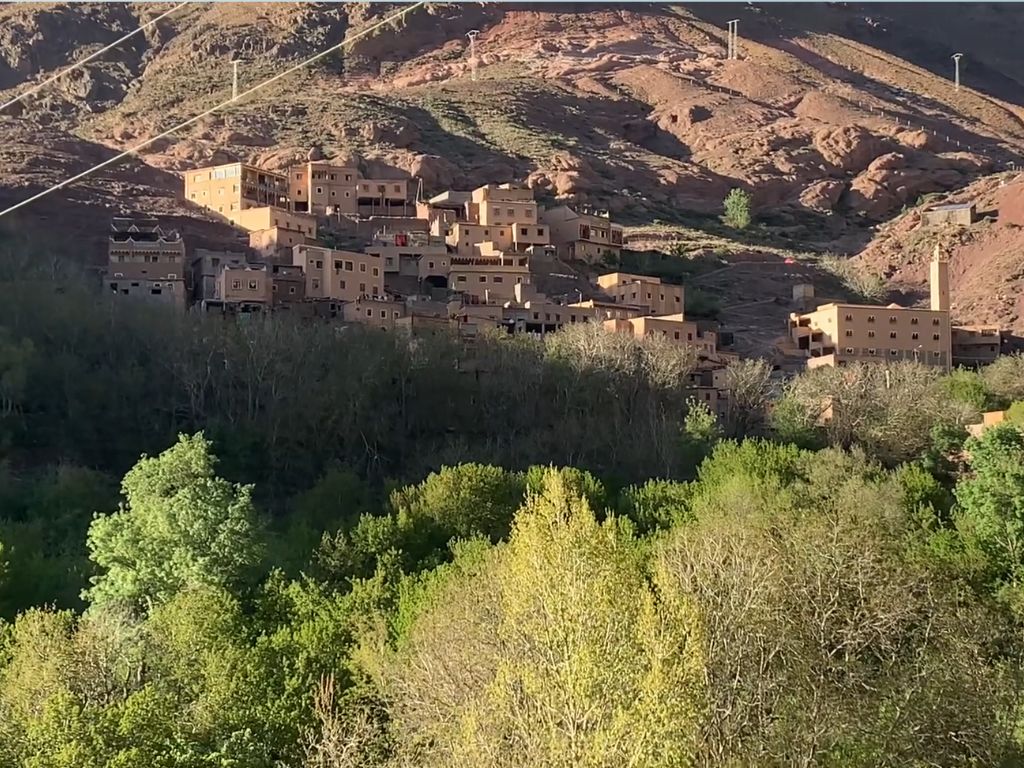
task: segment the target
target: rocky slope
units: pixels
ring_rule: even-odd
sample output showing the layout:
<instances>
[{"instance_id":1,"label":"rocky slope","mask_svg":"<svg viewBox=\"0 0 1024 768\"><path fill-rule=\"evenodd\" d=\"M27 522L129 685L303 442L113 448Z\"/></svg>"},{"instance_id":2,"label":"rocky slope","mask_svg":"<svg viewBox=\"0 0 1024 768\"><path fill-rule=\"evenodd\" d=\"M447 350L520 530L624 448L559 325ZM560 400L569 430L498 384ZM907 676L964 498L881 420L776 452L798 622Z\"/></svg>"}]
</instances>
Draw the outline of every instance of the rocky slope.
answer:
<instances>
[{"instance_id":1,"label":"rocky slope","mask_svg":"<svg viewBox=\"0 0 1024 768\"><path fill-rule=\"evenodd\" d=\"M935 246L939 245L950 259L951 300L954 316L964 323L997 323L1020 334L1024 333L1024 173L1004 172L978 181L950 195L935 197L879 228L875 238L854 260L862 270L883 276L895 290L903 292L908 298L926 301L929 264ZM969 227L926 228L922 225L921 212L928 205L946 202L974 202L977 207L979 220Z\"/></svg>"},{"instance_id":2,"label":"rocky slope","mask_svg":"<svg viewBox=\"0 0 1024 768\"><path fill-rule=\"evenodd\" d=\"M84 182L24 210L20 222L42 217L76 241L99 208L147 207L216 234L216 225L175 201L176 172L191 165L240 158L279 168L317 146L327 156L359 161L370 173L419 174L428 190L524 177L542 194L610 207L625 221L694 220L718 212L725 193L735 185L750 189L765 221L814 247L855 241L872 221L885 220L926 194L959 188L984 173L1002 170L1024 147L1024 91L1015 36L1024 12L1014 5L858 4L695 6L488 4L432 4L281 81ZM395 6L376 4L216 4L189 5L94 63L0 115L0 205L17 200L229 97L232 57L241 56L242 89L383 19ZM0 5L0 102L168 9L167 4L103 4ZM724 26L730 18L739 18L740 58L726 60ZM963 51L963 89L952 90L950 52ZM466 32L480 30L475 81Z\"/></svg>"}]
</instances>

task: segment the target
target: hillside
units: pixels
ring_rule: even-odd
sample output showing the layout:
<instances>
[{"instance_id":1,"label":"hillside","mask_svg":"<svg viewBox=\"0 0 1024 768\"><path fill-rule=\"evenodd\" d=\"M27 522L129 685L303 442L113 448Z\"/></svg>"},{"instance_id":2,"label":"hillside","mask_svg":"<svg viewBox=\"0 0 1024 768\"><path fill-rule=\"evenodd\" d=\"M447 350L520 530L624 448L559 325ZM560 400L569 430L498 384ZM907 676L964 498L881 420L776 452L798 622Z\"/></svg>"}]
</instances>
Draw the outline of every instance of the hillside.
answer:
<instances>
[{"instance_id":1,"label":"hillside","mask_svg":"<svg viewBox=\"0 0 1024 768\"><path fill-rule=\"evenodd\" d=\"M625 223L664 222L702 230L719 211L725 192L737 185L752 191L767 238L798 250L854 252L870 238L870 225L886 220L927 194L960 188L981 175L1006 168L1024 148L1024 82L1016 77L1017 43L1012 34L1024 12L1010 5L951 7L835 3L818 5L669 6L433 4L298 73L201 123L17 214L24 228L93 259L100 253L96 219L112 210L147 208L204 241L231 238L232 232L175 199L181 168L239 158L278 168L318 147L328 156L356 160L373 174L418 174L428 190L526 178L541 195L606 206ZM0 205L10 204L162 131L230 96L232 56L240 56L243 89L385 17L395 6L352 4L217 4L184 8L80 71L0 115ZM0 6L0 99L6 99L166 10L166 4L34 4ZM739 18L740 57L725 59L725 21ZM963 89L952 90L949 53L963 51ZM466 32L479 29L477 80L473 80ZM756 238L737 243L738 250L751 250Z\"/></svg>"},{"instance_id":2,"label":"hillside","mask_svg":"<svg viewBox=\"0 0 1024 768\"><path fill-rule=\"evenodd\" d=\"M903 292L914 298L926 298L929 263L935 244L940 245L950 258L951 298L954 316L962 322L997 323L1020 332L1024 327L1024 176L1015 172L1006 172L978 181L948 196L938 196L928 201L929 205L939 202L974 202L980 219L970 227L924 228L921 221L923 204L879 228L875 239L856 257L855 262L860 269L883 276L894 290Z\"/></svg>"}]
</instances>

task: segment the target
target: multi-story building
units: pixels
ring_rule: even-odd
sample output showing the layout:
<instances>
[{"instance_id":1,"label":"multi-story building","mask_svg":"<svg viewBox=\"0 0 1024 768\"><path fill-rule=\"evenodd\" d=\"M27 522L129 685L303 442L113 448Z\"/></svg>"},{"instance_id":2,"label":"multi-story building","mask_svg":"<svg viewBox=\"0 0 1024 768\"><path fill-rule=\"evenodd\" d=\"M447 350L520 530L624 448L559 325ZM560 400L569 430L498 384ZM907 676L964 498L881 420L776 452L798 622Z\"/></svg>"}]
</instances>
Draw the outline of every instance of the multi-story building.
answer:
<instances>
[{"instance_id":1,"label":"multi-story building","mask_svg":"<svg viewBox=\"0 0 1024 768\"><path fill-rule=\"evenodd\" d=\"M425 201L417 200L416 205L416 216L427 221L433 234L443 235L449 226L456 221L469 221L468 208L472 193L465 191L457 191L453 190L441 193Z\"/></svg>"},{"instance_id":2,"label":"multi-story building","mask_svg":"<svg viewBox=\"0 0 1024 768\"><path fill-rule=\"evenodd\" d=\"M272 207L266 206L257 208L248 208L230 217L235 224L251 233L276 228L280 228L301 234L311 239L315 239L317 235L317 221L315 216Z\"/></svg>"},{"instance_id":3,"label":"multi-story building","mask_svg":"<svg viewBox=\"0 0 1024 768\"><path fill-rule=\"evenodd\" d=\"M383 296L366 296L344 303L342 310L342 316L345 322L359 323L381 328L383 330L393 330L398 320L406 315L405 303L392 298Z\"/></svg>"},{"instance_id":4,"label":"multi-story building","mask_svg":"<svg viewBox=\"0 0 1024 768\"><path fill-rule=\"evenodd\" d=\"M991 364L1000 356L1002 344L1002 332L998 325L968 325L966 326L952 326L951 331L951 357L953 366L976 367Z\"/></svg>"},{"instance_id":5,"label":"multi-story building","mask_svg":"<svg viewBox=\"0 0 1024 768\"><path fill-rule=\"evenodd\" d=\"M505 302L515 297L515 285L530 283L529 256L521 254L488 253L484 255L474 257L452 256L450 260L449 285L450 289L464 294L476 303Z\"/></svg>"},{"instance_id":6,"label":"multi-story building","mask_svg":"<svg viewBox=\"0 0 1024 768\"><path fill-rule=\"evenodd\" d=\"M357 168L333 165L327 162L316 161L290 167L287 172L288 186L294 211L324 214L330 209L334 212L352 215L357 214L357 186L360 176Z\"/></svg>"},{"instance_id":7,"label":"multi-story building","mask_svg":"<svg viewBox=\"0 0 1024 768\"><path fill-rule=\"evenodd\" d=\"M248 263L244 253L225 251L215 251L204 249L196 249L192 262L192 274L193 296L196 301L220 299L217 290L218 279L225 266L242 267Z\"/></svg>"},{"instance_id":8,"label":"multi-story building","mask_svg":"<svg viewBox=\"0 0 1024 768\"><path fill-rule=\"evenodd\" d=\"M488 184L471 191L467 209L467 219L487 226L508 225L521 223L534 225L539 221L538 205L534 199L532 190L524 186L509 184Z\"/></svg>"},{"instance_id":9,"label":"multi-story building","mask_svg":"<svg viewBox=\"0 0 1024 768\"><path fill-rule=\"evenodd\" d=\"M608 213L597 214L578 212L565 205L545 210L541 215L542 222L548 225L551 244L556 247L558 255L562 258L594 262L606 257L619 257L624 240L622 227L611 222Z\"/></svg>"},{"instance_id":10,"label":"multi-story building","mask_svg":"<svg viewBox=\"0 0 1024 768\"><path fill-rule=\"evenodd\" d=\"M684 312L684 289L682 285L665 284L657 277L615 272L599 276L597 282L600 288L614 299L616 303L649 308L647 314L656 315L670 315Z\"/></svg>"},{"instance_id":11,"label":"multi-story building","mask_svg":"<svg viewBox=\"0 0 1024 768\"><path fill-rule=\"evenodd\" d=\"M261 260L278 263L290 263L293 249L295 245L304 244L315 244L315 239L300 231L278 226L254 231L249 233L249 246Z\"/></svg>"},{"instance_id":12,"label":"multi-story building","mask_svg":"<svg viewBox=\"0 0 1024 768\"><path fill-rule=\"evenodd\" d=\"M450 269L449 252L444 239L424 232L378 232L364 251L381 257L385 274L395 274L416 279L438 287L446 287Z\"/></svg>"},{"instance_id":13,"label":"multi-story building","mask_svg":"<svg viewBox=\"0 0 1024 768\"><path fill-rule=\"evenodd\" d=\"M106 284L110 291L119 296L131 296L155 303L167 304L183 310L187 303L188 284L186 280L185 245L178 232L164 232L155 218L118 217L113 219L108 240L108 262L105 274Z\"/></svg>"},{"instance_id":14,"label":"multi-story building","mask_svg":"<svg viewBox=\"0 0 1024 768\"><path fill-rule=\"evenodd\" d=\"M217 279L216 293L214 299L229 304L238 304L259 305L266 308L270 306L272 299L272 279L270 271L266 264L251 264L237 265L227 264L222 266Z\"/></svg>"},{"instance_id":15,"label":"multi-story building","mask_svg":"<svg viewBox=\"0 0 1024 768\"><path fill-rule=\"evenodd\" d=\"M306 283L305 276L302 269L294 265L276 264L267 264L271 277L271 301L274 306L278 306L302 302L306 299L305 293Z\"/></svg>"},{"instance_id":16,"label":"multi-story building","mask_svg":"<svg viewBox=\"0 0 1024 768\"><path fill-rule=\"evenodd\" d=\"M310 299L331 299L350 302L367 297L381 297L385 295L382 259L380 255L333 249L320 246L298 245L293 248L293 264L302 269L306 279L305 296Z\"/></svg>"},{"instance_id":17,"label":"multi-story building","mask_svg":"<svg viewBox=\"0 0 1024 768\"><path fill-rule=\"evenodd\" d=\"M931 265L931 296L929 309L907 308L894 304L879 306L832 303L820 306L812 313L790 315L789 332L792 343L807 357L807 366L842 365L855 361L913 361L948 369L951 364L951 332L949 310L948 262L937 254Z\"/></svg>"},{"instance_id":18,"label":"multi-story building","mask_svg":"<svg viewBox=\"0 0 1024 768\"><path fill-rule=\"evenodd\" d=\"M628 319L649 314L650 308L645 306L591 299L573 303L569 306L594 310L596 320Z\"/></svg>"},{"instance_id":19,"label":"multi-story building","mask_svg":"<svg viewBox=\"0 0 1024 768\"><path fill-rule=\"evenodd\" d=\"M185 199L231 219L243 210L268 206L284 209L289 209L287 178L283 175L241 163L233 163L217 166L192 169L184 173Z\"/></svg>"},{"instance_id":20,"label":"multi-story building","mask_svg":"<svg viewBox=\"0 0 1024 768\"><path fill-rule=\"evenodd\" d=\"M406 216L411 210L408 199L408 179L391 179L387 180L373 179L361 179L357 181L355 193L357 206L356 213L361 216Z\"/></svg>"},{"instance_id":21,"label":"multi-story building","mask_svg":"<svg viewBox=\"0 0 1024 768\"><path fill-rule=\"evenodd\" d=\"M711 357L717 354L717 335L714 331L702 329L697 322L685 320L683 313L670 315L656 316L643 316L626 319L603 320L605 330L632 334L637 337L654 337L659 336L681 346L695 349L703 357Z\"/></svg>"}]
</instances>

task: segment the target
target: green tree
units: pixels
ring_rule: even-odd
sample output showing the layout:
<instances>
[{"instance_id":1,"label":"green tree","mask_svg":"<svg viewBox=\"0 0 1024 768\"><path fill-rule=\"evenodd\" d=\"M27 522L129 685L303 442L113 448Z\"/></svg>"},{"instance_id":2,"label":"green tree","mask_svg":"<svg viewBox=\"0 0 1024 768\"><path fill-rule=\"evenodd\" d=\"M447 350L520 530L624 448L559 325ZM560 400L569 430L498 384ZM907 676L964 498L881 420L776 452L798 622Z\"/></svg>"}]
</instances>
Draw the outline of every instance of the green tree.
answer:
<instances>
[{"instance_id":1,"label":"green tree","mask_svg":"<svg viewBox=\"0 0 1024 768\"><path fill-rule=\"evenodd\" d=\"M751 195L741 188L733 188L723 201L724 213L722 219L723 223L734 229L742 230L747 228L751 222Z\"/></svg>"},{"instance_id":2,"label":"green tree","mask_svg":"<svg viewBox=\"0 0 1024 768\"><path fill-rule=\"evenodd\" d=\"M998 425L985 431L981 437L968 440L965 447L970 459L971 474L961 479L954 490L958 506L955 524L969 546L975 547L985 555L991 566L993 577L1014 587L1020 586L1024 577L1024 433L1012 425Z\"/></svg>"},{"instance_id":3,"label":"green tree","mask_svg":"<svg viewBox=\"0 0 1024 768\"><path fill-rule=\"evenodd\" d=\"M96 517L89 529L88 544L91 558L100 570L84 596L95 606L116 602L147 609L165 602L181 590L205 586L237 588L261 558L250 486L235 485L213 474L216 460L210 451L211 445L200 433L190 437L183 434L175 445L155 458L144 457L126 474L121 488L125 501L117 512Z\"/></svg>"},{"instance_id":4,"label":"green tree","mask_svg":"<svg viewBox=\"0 0 1024 768\"><path fill-rule=\"evenodd\" d=\"M953 371L942 380L941 386L950 399L967 407L971 416L976 419L987 409L991 399L990 393L984 377L976 371L961 368Z\"/></svg>"},{"instance_id":5,"label":"green tree","mask_svg":"<svg viewBox=\"0 0 1024 768\"><path fill-rule=\"evenodd\" d=\"M420 766L542 766L546 768L686 765L694 747L694 728L700 704L699 658L693 655L696 623L683 604L659 602L646 578L639 548L622 522L612 517L599 525L584 498L570 494L558 473L550 473L542 495L531 495L516 521L510 541L458 578L443 581L440 593L425 601L408 637L385 672L385 685L395 701L395 731L403 757Z\"/></svg>"},{"instance_id":6,"label":"green tree","mask_svg":"<svg viewBox=\"0 0 1024 768\"><path fill-rule=\"evenodd\" d=\"M1017 400L1024 400L1024 355L1018 354L1001 356L991 364L981 369L981 374L987 386L999 405L1006 405Z\"/></svg>"},{"instance_id":7,"label":"green tree","mask_svg":"<svg viewBox=\"0 0 1024 768\"><path fill-rule=\"evenodd\" d=\"M1024 428L1024 401L1015 401L1006 410L1004 418L1007 422Z\"/></svg>"}]
</instances>

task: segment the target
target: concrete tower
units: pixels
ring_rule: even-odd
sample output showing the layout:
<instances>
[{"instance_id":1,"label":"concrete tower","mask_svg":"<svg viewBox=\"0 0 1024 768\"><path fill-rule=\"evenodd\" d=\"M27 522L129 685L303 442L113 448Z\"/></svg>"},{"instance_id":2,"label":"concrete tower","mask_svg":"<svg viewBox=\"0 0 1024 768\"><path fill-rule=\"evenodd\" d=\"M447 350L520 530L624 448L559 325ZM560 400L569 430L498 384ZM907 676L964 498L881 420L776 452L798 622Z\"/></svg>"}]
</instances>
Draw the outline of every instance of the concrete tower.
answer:
<instances>
[{"instance_id":1,"label":"concrete tower","mask_svg":"<svg viewBox=\"0 0 1024 768\"><path fill-rule=\"evenodd\" d=\"M949 311L950 307L949 279L948 262L938 243L935 247L930 269L930 310Z\"/></svg>"}]
</instances>

